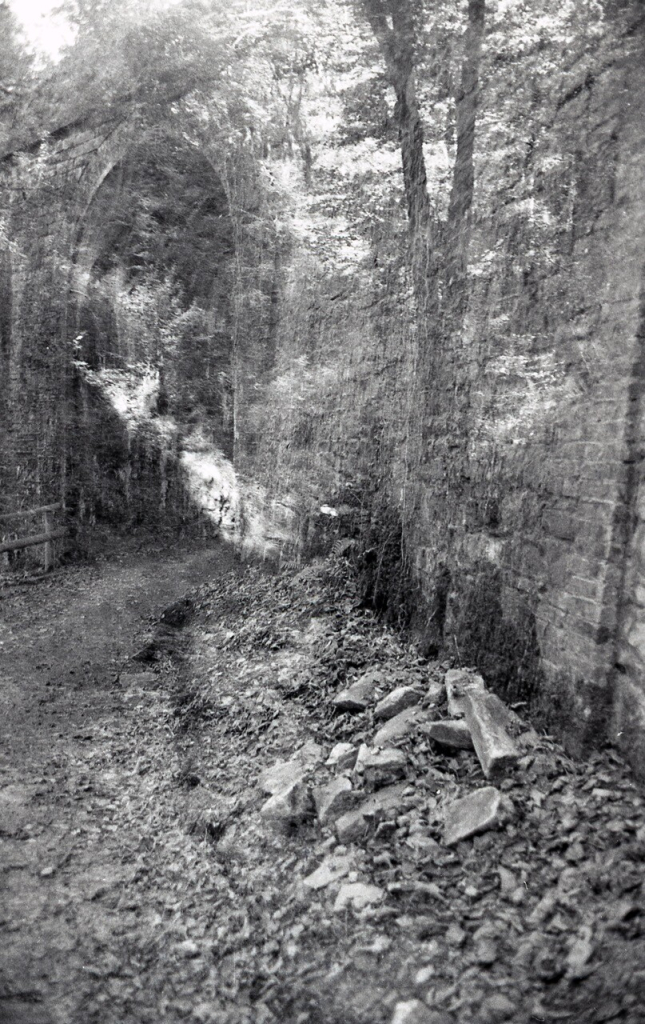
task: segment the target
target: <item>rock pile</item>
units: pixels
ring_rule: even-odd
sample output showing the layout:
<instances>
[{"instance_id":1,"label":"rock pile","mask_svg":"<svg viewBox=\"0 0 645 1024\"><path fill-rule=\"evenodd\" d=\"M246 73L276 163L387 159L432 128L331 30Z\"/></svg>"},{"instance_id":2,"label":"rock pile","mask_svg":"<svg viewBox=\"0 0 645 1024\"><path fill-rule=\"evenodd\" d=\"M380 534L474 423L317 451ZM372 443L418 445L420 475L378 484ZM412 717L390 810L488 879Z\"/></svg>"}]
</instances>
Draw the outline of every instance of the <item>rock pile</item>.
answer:
<instances>
[{"instance_id":1,"label":"rock pile","mask_svg":"<svg viewBox=\"0 0 645 1024\"><path fill-rule=\"evenodd\" d=\"M396 686L388 692L385 673L370 669L332 699L335 709L341 712L357 713L372 710L374 723L383 722L368 743L336 743L325 762L322 747L310 741L290 761L278 763L263 773L259 783L269 798L260 811L265 819L291 827L316 815L320 826L333 828L340 843L356 841L415 803L417 781L411 745L416 738L427 738L434 746L450 751L473 751L487 780L499 781L516 768L523 749L530 747L536 735L497 696L487 690L481 676L472 670L447 670L443 684L433 681L424 689L419 686ZM459 797L451 790L438 796L435 815L443 825L443 843L448 847L491 829L501 828L513 818L513 802L494 785L487 785ZM333 777L319 781L324 770ZM318 775L318 786L311 782Z\"/></svg>"}]
</instances>

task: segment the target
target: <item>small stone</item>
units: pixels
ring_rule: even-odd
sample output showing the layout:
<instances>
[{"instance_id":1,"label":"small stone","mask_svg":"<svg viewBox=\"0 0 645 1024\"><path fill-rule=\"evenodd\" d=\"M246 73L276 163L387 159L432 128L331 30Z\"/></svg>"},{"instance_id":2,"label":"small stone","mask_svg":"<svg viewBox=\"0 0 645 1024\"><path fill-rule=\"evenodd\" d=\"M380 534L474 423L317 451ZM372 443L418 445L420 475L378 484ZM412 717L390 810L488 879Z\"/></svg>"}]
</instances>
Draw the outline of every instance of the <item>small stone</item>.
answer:
<instances>
[{"instance_id":1,"label":"small stone","mask_svg":"<svg viewBox=\"0 0 645 1024\"><path fill-rule=\"evenodd\" d=\"M424 986L433 978L436 973L436 969L434 965L430 964L419 969L416 974L414 980L416 985L420 986Z\"/></svg>"},{"instance_id":2,"label":"small stone","mask_svg":"<svg viewBox=\"0 0 645 1024\"><path fill-rule=\"evenodd\" d=\"M500 878L500 890L503 895L509 895L516 890L518 884L516 876L508 869L500 865L497 870Z\"/></svg>"},{"instance_id":3,"label":"small stone","mask_svg":"<svg viewBox=\"0 0 645 1024\"><path fill-rule=\"evenodd\" d=\"M485 1024L502 1024L513 1016L516 1011L516 1004L502 994L498 993L487 997L480 1008L478 1015L478 1020Z\"/></svg>"},{"instance_id":4,"label":"small stone","mask_svg":"<svg viewBox=\"0 0 645 1024\"><path fill-rule=\"evenodd\" d=\"M417 706L408 708L392 718L376 732L372 742L374 746L379 747L387 746L396 740L402 740L416 731L430 719L428 713Z\"/></svg>"},{"instance_id":5,"label":"small stone","mask_svg":"<svg viewBox=\"0 0 645 1024\"><path fill-rule=\"evenodd\" d=\"M566 960L566 978L569 980L581 980L589 975L594 970L589 964L589 960L593 957L594 949L591 940L592 935L591 930L588 926L581 930L581 934L574 940L569 950Z\"/></svg>"},{"instance_id":6,"label":"small stone","mask_svg":"<svg viewBox=\"0 0 645 1024\"><path fill-rule=\"evenodd\" d=\"M452 922L449 926L446 932L446 940L451 946L460 947L463 945L466 940L467 936L466 932L456 923Z\"/></svg>"},{"instance_id":7,"label":"small stone","mask_svg":"<svg viewBox=\"0 0 645 1024\"><path fill-rule=\"evenodd\" d=\"M360 712L366 710L376 697L378 692L382 685L383 677L382 673L376 672L367 672L349 687L339 692L333 699L333 705L340 711Z\"/></svg>"},{"instance_id":8,"label":"small stone","mask_svg":"<svg viewBox=\"0 0 645 1024\"><path fill-rule=\"evenodd\" d=\"M423 730L431 740L448 749L457 749L473 750L473 743L469 728L463 720L444 720L429 723Z\"/></svg>"},{"instance_id":9,"label":"small stone","mask_svg":"<svg viewBox=\"0 0 645 1024\"><path fill-rule=\"evenodd\" d=\"M334 905L334 911L339 912L350 906L356 910L360 910L366 907L382 901L385 897L385 893L380 887L370 884L357 882L343 884L340 889Z\"/></svg>"},{"instance_id":10,"label":"small stone","mask_svg":"<svg viewBox=\"0 0 645 1024\"><path fill-rule=\"evenodd\" d=\"M446 806L444 813L444 844L453 845L463 840L498 826L502 823L503 815L502 794L494 787L484 787Z\"/></svg>"},{"instance_id":11,"label":"small stone","mask_svg":"<svg viewBox=\"0 0 645 1024\"><path fill-rule=\"evenodd\" d=\"M327 766L341 771L348 768L353 768L357 758L358 750L355 746L349 743L337 743L332 749L326 763Z\"/></svg>"},{"instance_id":12,"label":"small stone","mask_svg":"<svg viewBox=\"0 0 645 1024\"><path fill-rule=\"evenodd\" d=\"M313 796L319 821L323 825L332 821L347 809L351 803L352 785L348 778L341 776L322 786L314 789Z\"/></svg>"},{"instance_id":13,"label":"small stone","mask_svg":"<svg viewBox=\"0 0 645 1024\"><path fill-rule=\"evenodd\" d=\"M426 1004L416 998L411 1000L398 1002L395 1006L391 1024L433 1024L434 1019L434 1015L432 1010L428 1008Z\"/></svg>"},{"instance_id":14,"label":"small stone","mask_svg":"<svg viewBox=\"0 0 645 1024\"><path fill-rule=\"evenodd\" d=\"M475 956L477 963L483 966L490 966L498 959L498 952L496 943L491 938L483 938L477 942L475 949Z\"/></svg>"},{"instance_id":15,"label":"small stone","mask_svg":"<svg viewBox=\"0 0 645 1024\"><path fill-rule=\"evenodd\" d=\"M200 954L200 947L193 941L188 939L178 944L177 948L177 952L181 955L187 958L197 958Z\"/></svg>"},{"instance_id":16,"label":"small stone","mask_svg":"<svg viewBox=\"0 0 645 1024\"><path fill-rule=\"evenodd\" d=\"M395 689L381 700L376 706L374 712L375 719L380 720L389 720L408 708L419 704L422 695L416 687L408 686L402 686Z\"/></svg>"},{"instance_id":17,"label":"small stone","mask_svg":"<svg viewBox=\"0 0 645 1024\"><path fill-rule=\"evenodd\" d=\"M49 866L40 871L40 877L44 878L48 878L54 875L56 870L55 866Z\"/></svg>"},{"instance_id":18,"label":"small stone","mask_svg":"<svg viewBox=\"0 0 645 1024\"><path fill-rule=\"evenodd\" d=\"M446 673L445 684L449 713L454 718L464 716L465 712L464 696L466 692L474 691L485 692L484 679L473 669L451 669Z\"/></svg>"},{"instance_id":19,"label":"small stone","mask_svg":"<svg viewBox=\"0 0 645 1024\"><path fill-rule=\"evenodd\" d=\"M295 756L295 760L299 761L303 766L312 767L322 762L324 754L322 746L313 740L308 740L297 752Z\"/></svg>"},{"instance_id":20,"label":"small stone","mask_svg":"<svg viewBox=\"0 0 645 1024\"><path fill-rule=\"evenodd\" d=\"M325 859L315 871L304 879L303 884L314 890L322 889L346 876L352 868L352 859L350 855L331 855Z\"/></svg>"},{"instance_id":21,"label":"small stone","mask_svg":"<svg viewBox=\"0 0 645 1024\"><path fill-rule=\"evenodd\" d=\"M354 810L347 812L337 819L335 823L335 827L338 839L344 843L354 842L361 838L365 833L367 829L367 820L360 806Z\"/></svg>"},{"instance_id":22,"label":"small stone","mask_svg":"<svg viewBox=\"0 0 645 1024\"><path fill-rule=\"evenodd\" d=\"M301 782L296 782L281 792L277 793L269 798L262 807L260 813L265 820L287 823L298 824L310 817L313 809L313 804L310 790Z\"/></svg>"},{"instance_id":23,"label":"small stone","mask_svg":"<svg viewBox=\"0 0 645 1024\"><path fill-rule=\"evenodd\" d=\"M466 720L477 755L487 778L498 776L509 769L515 767L519 759L518 749L502 724L498 705L505 706L493 694L468 690L464 696L464 703Z\"/></svg>"}]
</instances>

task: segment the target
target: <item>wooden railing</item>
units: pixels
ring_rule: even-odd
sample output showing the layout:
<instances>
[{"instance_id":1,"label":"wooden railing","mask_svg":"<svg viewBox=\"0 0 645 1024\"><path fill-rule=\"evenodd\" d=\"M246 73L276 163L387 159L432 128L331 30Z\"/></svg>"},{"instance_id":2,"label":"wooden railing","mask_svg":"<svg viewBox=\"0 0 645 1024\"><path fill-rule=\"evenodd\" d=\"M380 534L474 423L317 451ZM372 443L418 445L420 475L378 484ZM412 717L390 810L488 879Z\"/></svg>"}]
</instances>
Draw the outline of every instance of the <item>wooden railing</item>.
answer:
<instances>
[{"instance_id":1,"label":"wooden railing","mask_svg":"<svg viewBox=\"0 0 645 1024\"><path fill-rule=\"evenodd\" d=\"M0 524L16 519L39 515L44 515L44 532L11 540L0 542L0 553L15 551L38 545L44 545L44 567L47 572L53 564L53 542L66 536L67 532L65 528L52 529L51 522L51 517L54 513L63 509L62 503L58 503L31 509L25 509L0 515Z\"/></svg>"}]
</instances>

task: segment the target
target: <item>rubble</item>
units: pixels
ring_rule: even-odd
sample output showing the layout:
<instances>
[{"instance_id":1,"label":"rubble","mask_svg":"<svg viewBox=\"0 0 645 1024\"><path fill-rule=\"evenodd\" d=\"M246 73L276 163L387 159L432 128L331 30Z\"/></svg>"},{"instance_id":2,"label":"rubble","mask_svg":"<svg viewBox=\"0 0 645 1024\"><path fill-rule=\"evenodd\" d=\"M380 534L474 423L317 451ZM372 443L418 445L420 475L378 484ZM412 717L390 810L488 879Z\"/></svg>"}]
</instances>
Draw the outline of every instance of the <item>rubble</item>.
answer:
<instances>
[{"instance_id":1,"label":"rubble","mask_svg":"<svg viewBox=\"0 0 645 1024\"><path fill-rule=\"evenodd\" d=\"M387 720L394 717L406 709L419 703L422 695L416 687L410 686L399 686L380 700L374 710L374 718L377 720Z\"/></svg>"},{"instance_id":2,"label":"rubble","mask_svg":"<svg viewBox=\"0 0 645 1024\"><path fill-rule=\"evenodd\" d=\"M449 846L485 831L499 826L504 819L501 792L494 787L489 786L480 789L446 806L444 810L444 844Z\"/></svg>"},{"instance_id":3,"label":"rubble","mask_svg":"<svg viewBox=\"0 0 645 1024\"><path fill-rule=\"evenodd\" d=\"M406 801L404 794L407 788L406 783L398 783L384 788L369 797L353 810L338 818L335 823L336 833L339 840L344 843L356 840L362 836L365 832L369 821L384 813L402 808Z\"/></svg>"},{"instance_id":4,"label":"rubble","mask_svg":"<svg viewBox=\"0 0 645 1024\"><path fill-rule=\"evenodd\" d=\"M503 716L499 713L499 707L502 703L495 695L473 689L467 689L463 698L466 721L478 757L487 778L496 777L516 766L519 759L519 751L500 720Z\"/></svg>"}]
</instances>

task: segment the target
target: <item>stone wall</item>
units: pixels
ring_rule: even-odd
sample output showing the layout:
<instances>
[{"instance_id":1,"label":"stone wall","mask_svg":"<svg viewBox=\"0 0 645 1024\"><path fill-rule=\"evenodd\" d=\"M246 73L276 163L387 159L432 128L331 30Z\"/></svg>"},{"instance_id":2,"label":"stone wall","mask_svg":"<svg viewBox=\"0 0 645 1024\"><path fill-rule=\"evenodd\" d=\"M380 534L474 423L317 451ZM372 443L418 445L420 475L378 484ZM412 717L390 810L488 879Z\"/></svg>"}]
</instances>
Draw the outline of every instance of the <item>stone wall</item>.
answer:
<instances>
[{"instance_id":1,"label":"stone wall","mask_svg":"<svg viewBox=\"0 0 645 1024\"><path fill-rule=\"evenodd\" d=\"M575 38L562 31L508 55L508 31L501 17L490 25L483 53L475 154L475 190L469 231L465 304L456 284L437 273L443 306L439 314L412 290L416 268L406 267L400 217L366 239L363 254L339 275L318 243L295 246L281 284L279 325L273 370L252 402L255 441L245 454L246 467L299 510L301 543L338 534L339 521L320 522L320 504L364 503L374 520L403 523L403 557L416 584L412 623L426 651L447 651L461 664L476 664L507 699L527 702L538 720L560 729L575 752L607 735L613 707L613 736L635 762L643 765L643 595L640 583L638 510L642 429L640 403L645 195L643 134L645 35L641 5L597 5L597 20L580 21ZM325 180L315 161L307 189L324 206ZM448 197L434 194L440 235ZM327 247L334 234L326 220Z\"/></svg>"}]
</instances>

